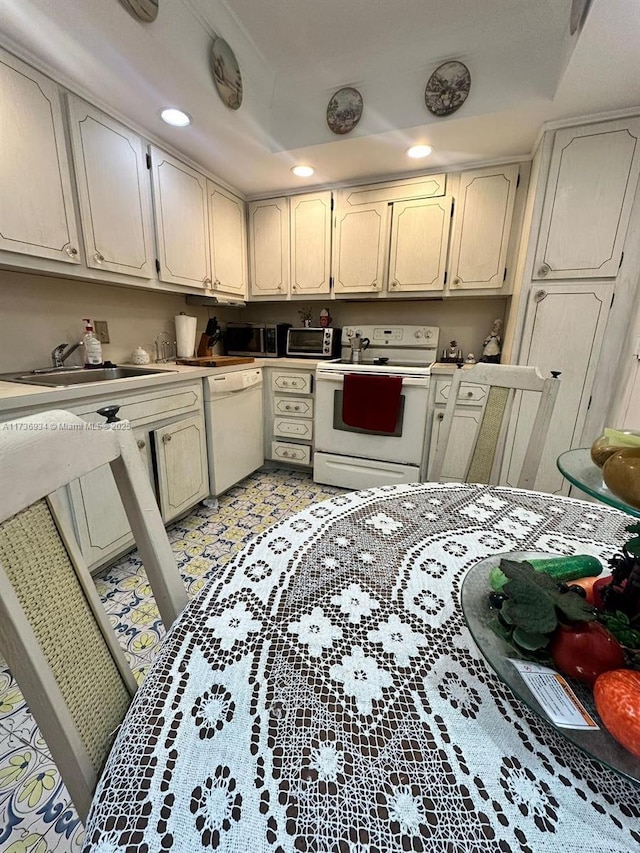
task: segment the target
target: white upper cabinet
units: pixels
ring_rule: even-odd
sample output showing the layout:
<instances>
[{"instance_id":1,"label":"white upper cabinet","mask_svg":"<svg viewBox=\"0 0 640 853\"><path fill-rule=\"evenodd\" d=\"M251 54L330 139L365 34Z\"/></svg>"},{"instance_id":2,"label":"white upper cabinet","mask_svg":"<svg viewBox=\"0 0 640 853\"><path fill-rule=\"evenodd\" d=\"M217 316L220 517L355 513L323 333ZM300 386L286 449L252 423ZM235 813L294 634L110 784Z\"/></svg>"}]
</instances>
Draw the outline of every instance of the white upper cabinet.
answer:
<instances>
[{"instance_id":1,"label":"white upper cabinet","mask_svg":"<svg viewBox=\"0 0 640 853\"><path fill-rule=\"evenodd\" d=\"M443 290L445 280L447 252L452 203L451 197L444 197L397 202L392 205L391 237L389 263L389 290L394 292Z\"/></svg>"},{"instance_id":2,"label":"white upper cabinet","mask_svg":"<svg viewBox=\"0 0 640 853\"><path fill-rule=\"evenodd\" d=\"M555 138L534 269L534 279L615 278L621 261L622 249L640 169L640 119L632 118L557 131Z\"/></svg>"},{"instance_id":3,"label":"white upper cabinet","mask_svg":"<svg viewBox=\"0 0 640 853\"><path fill-rule=\"evenodd\" d=\"M144 144L136 134L80 99L69 94L68 101L71 137L87 265L93 268L147 278L153 277L150 192Z\"/></svg>"},{"instance_id":4,"label":"white upper cabinet","mask_svg":"<svg viewBox=\"0 0 640 853\"><path fill-rule=\"evenodd\" d=\"M75 264L80 263L78 252L78 238L64 134L59 91L55 83L7 53L0 51L0 108L3 114L0 138L0 249Z\"/></svg>"},{"instance_id":5,"label":"white upper cabinet","mask_svg":"<svg viewBox=\"0 0 640 853\"><path fill-rule=\"evenodd\" d=\"M451 199L444 196L446 180L444 174L346 189L340 192L337 197L333 259L334 290L336 294L359 293L364 294L414 292L425 292L443 289L450 222Z\"/></svg>"},{"instance_id":6,"label":"white upper cabinet","mask_svg":"<svg viewBox=\"0 0 640 853\"><path fill-rule=\"evenodd\" d=\"M286 197L249 202L249 228L251 296L275 296L284 297L289 291L290 260L289 255L289 203Z\"/></svg>"},{"instance_id":7,"label":"white upper cabinet","mask_svg":"<svg viewBox=\"0 0 640 853\"><path fill-rule=\"evenodd\" d=\"M338 204L335 234L335 249L333 259L333 269L334 287L336 293L363 292L381 292L385 278L385 268L388 252L388 226L391 206L386 202L372 202L352 207Z\"/></svg>"},{"instance_id":8,"label":"white upper cabinet","mask_svg":"<svg viewBox=\"0 0 640 853\"><path fill-rule=\"evenodd\" d=\"M519 171L519 166L515 164L462 172L454 212L451 260L449 274L450 290L501 289L506 278L506 263Z\"/></svg>"},{"instance_id":9,"label":"white upper cabinet","mask_svg":"<svg viewBox=\"0 0 640 853\"><path fill-rule=\"evenodd\" d=\"M331 191L297 196L290 198L290 231L291 291L292 295L329 294L331 285L331 238L332 198Z\"/></svg>"},{"instance_id":10,"label":"white upper cabinet","mask_svg":"<svg viewBox=\"0 0 640 853\"><path fill-rule=\"evenodd\" d=\"M208 188L209 222L212 290L245 298L247 294L246 231L245 220L245 205L244 201L226 190L209 181Z\"/></svg>"},{"instance_id":11,"label":"white upper cabinet","mask_svg":"<svg viewBox=\"0 0 640 853\"><path fill-rule=\"evenodd\" d=\"M151 146L153 195L155 215L156 235L160 269L158 275L161 281L199 288L211 287L207 186L207 179L195 170L168 154Z\"/></svg>"}]
</instances>

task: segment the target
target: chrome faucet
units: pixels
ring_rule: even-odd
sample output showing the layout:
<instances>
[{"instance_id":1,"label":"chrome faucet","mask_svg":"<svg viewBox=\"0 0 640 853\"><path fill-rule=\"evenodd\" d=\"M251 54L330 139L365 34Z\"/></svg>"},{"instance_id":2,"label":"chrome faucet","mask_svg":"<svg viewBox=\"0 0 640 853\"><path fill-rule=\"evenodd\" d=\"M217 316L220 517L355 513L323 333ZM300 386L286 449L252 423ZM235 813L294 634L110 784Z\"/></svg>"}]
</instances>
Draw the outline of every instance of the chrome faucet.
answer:
<instances>
[{"instance_id":1,"label":"chrome faucet","mask_svg":"<svg viewBox=\"0 0 640 853\"><path fill-rule=\"evenodd\" d=\"M82 342L77 342L69 346L66 342L60 344L53 349L51 355L53 367L58 368L63 367L66 359L82 345Z\"/></svg>"}]
</instances>

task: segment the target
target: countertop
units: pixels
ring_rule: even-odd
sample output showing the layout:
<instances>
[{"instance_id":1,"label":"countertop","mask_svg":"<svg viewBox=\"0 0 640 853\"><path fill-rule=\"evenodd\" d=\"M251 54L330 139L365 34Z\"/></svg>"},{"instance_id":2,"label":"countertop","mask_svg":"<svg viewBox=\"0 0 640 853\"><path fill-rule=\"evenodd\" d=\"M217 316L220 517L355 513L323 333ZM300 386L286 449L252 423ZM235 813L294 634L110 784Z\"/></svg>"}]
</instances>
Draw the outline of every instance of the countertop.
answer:
<instances>
[{"instance_id":1,"label":"countertop","mask_svg":"<svg viewBox=\"0 0 640 853\"><path fill-rule=\"evenodd\" d=\"M247 363L217 367L200 367L174 364L150 364L145 366L155 374L65 387L49 387L0 381L0 415L11 417L14 412L16 417L25 414L24 410L50 408L55 408L65 403L104 397L105 391L116 393L146 389L183 381L259 367L282 368L307 368L314 371L318 361L314 359L293 358L257 359L252 363Z\"/></svg>"}]
</instances>

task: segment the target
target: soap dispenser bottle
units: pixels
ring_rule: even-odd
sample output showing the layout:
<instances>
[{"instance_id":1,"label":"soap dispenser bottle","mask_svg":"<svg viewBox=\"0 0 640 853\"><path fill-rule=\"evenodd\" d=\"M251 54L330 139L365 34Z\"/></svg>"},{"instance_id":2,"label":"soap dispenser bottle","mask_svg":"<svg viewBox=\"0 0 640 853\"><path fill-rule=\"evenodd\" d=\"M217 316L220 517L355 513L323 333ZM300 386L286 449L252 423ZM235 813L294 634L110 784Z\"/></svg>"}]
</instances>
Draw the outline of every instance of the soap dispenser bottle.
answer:
<instances>
[{"instance_id":1,"label":"soap dispenser bottle","mask_svg":"<svg viewBox=\"0 0 640 853\"><path fill-rule=\"evenodd\" d=\"M85 364L92 367L99 366L103 364L102 348L101 343L95 334L93 325L91 319L84 319L85 327L85 332L82 339L84 346L84 356Z\"/></svg>"}]
</instances>

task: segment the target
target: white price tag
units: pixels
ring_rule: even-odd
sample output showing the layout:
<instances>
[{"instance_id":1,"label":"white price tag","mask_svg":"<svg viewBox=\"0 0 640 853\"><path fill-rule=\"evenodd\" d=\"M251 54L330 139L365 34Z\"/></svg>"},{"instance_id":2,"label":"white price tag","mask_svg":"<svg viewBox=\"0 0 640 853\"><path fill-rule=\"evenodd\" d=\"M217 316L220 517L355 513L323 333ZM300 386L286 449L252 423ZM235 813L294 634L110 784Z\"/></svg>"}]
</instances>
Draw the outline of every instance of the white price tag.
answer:
<instances>
[{"instance_id":1,"label":"white price tag","mask_svg":"<svg viewBox=\"0 0 640 853\"><path fill-rule=\"evenodd\" d=\"M550 668L530 662L516 659L509 659L520 674L531 692L536 698L551 721L558 727L585 730L597 730L600 728L588 713L566 681L565 678Z\"/></svg>"}]
</instances>

